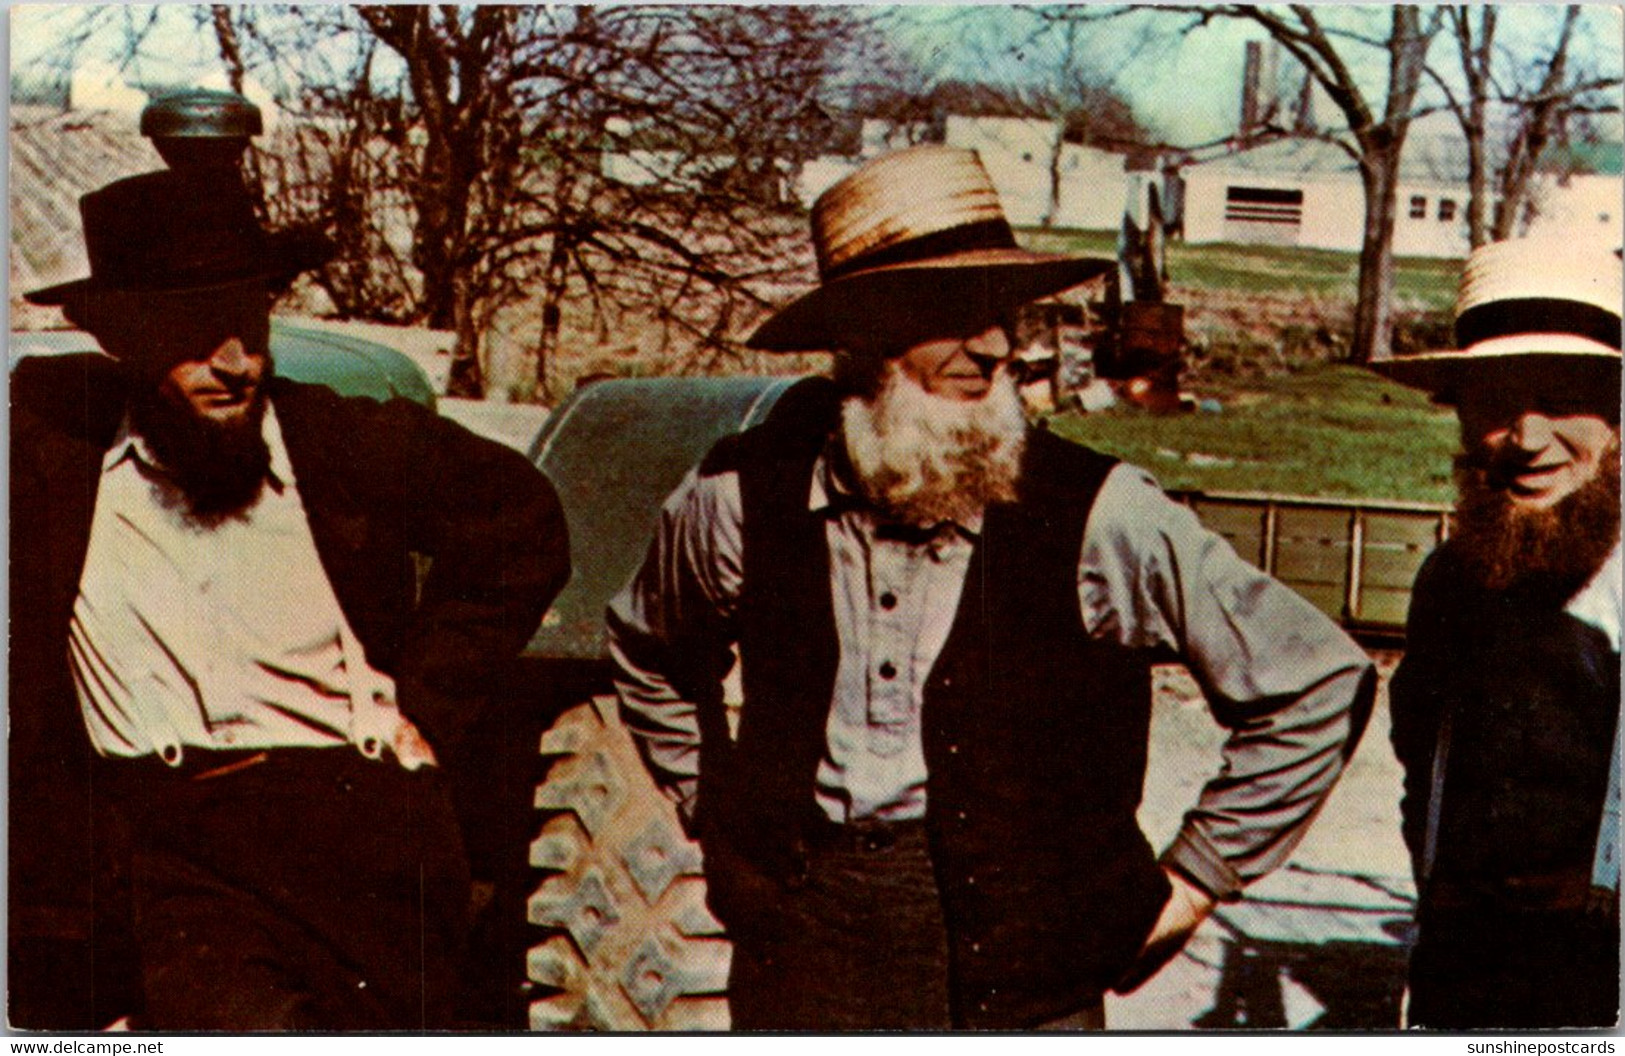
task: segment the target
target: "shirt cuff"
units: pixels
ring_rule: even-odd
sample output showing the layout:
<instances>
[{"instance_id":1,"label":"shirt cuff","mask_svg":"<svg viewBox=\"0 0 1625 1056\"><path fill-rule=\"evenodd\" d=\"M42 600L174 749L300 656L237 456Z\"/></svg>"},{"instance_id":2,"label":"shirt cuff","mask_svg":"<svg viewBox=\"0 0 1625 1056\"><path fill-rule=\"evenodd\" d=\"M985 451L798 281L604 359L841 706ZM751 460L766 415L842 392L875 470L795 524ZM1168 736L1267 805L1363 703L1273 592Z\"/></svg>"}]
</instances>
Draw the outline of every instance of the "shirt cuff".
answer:
<instances>
[{"instance_id":1,"label":"shirt cuff","mask_svg":"<svg viewBox=\"0 0 1625 1056\"><path fill-rule=\"evenodd\" d=\"M1199 830L1187 824L1161 856L1162 864L1176 870L1220 901L1238 901L1245 882Z\"/></svg>"},{"instance_id":2,"label":"shirt cuff","mask_svg":"<svg viewBox=\"0 0 1625 1056\"><path fill-rule=\"evenodd\" d=\"M666 788L665 792L674 802L679 821L690 840L695 837L695 826L698 801L698 779L690 778L681 780Z\"/></svg>"}]
</instances>

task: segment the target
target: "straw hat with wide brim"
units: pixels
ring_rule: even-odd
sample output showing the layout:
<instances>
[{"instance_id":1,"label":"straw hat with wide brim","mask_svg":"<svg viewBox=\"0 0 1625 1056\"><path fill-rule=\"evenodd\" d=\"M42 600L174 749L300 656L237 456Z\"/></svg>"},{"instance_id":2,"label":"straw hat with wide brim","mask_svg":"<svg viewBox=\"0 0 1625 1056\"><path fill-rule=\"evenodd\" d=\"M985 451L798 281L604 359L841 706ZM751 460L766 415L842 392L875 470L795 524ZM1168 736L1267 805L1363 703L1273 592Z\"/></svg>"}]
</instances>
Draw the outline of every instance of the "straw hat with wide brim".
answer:
<instances>
[{"instance_id":1,"label":"straw hat with wide brim","mask_svg":"<svg viewBox=\"0 0 1625 1056\"><path fill-rule=\"evenodd\" d=\"M821 285L776 313L749 338L750 347L779 352L832 350L892 341L900 334L922 333L975 318L991 320L1009 309L1093 279L1115 265L1108 259L1037 253L1019 248L989 176L974 151L940 146L918 146L877 157L831 187L814 204L811 223Z\"/></svg>"},{"instance_id":2,"label":"straw hat with wide brim","mask_svg":"<svg viewBox=\"0 0 1625 1056\"><path fill-rule=\"evenodd\" d=\"M1372 365L1373 369L1402 383L1429 391L1442 400L1451 401L1464 379L1482 373L1516 370L1571 372L1578 378L1596 378L1595 384L1618 386L1622 338L1622 304L1625 300L1625 276L1619 255L1604 249L1589 250L1544 238L1491 243L1474 250L1465 263L1455 310L1456 348L1402 356Z\"/></svg>"}]
</instances>

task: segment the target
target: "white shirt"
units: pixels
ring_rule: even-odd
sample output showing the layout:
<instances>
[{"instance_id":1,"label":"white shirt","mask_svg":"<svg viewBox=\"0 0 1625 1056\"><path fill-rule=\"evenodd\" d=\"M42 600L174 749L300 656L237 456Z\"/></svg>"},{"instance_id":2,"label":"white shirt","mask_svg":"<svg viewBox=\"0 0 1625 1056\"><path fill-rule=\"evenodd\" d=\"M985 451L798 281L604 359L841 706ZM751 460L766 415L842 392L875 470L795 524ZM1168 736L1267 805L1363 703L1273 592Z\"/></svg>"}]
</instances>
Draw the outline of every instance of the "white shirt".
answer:
<instances>
[{"instance_id":1,"label":"white shirt","mask_svg":"<svg viewBox=\"0 0 1625 1056\"><path fill-rule=\"evenodd\" d=\"M1619 652L1622 602L1622 558L1621 541L1616 541L1614 548L1601 567L1565 606L1565 611L1579 620L1603 632L1608 638L1615 652Z\"/></svg>"},{"instance_id":2,"label":"white shirt","mask_svg":"<svg viewBox=\"0 0 1625 1056\"><path fill-rule=\"evenodd\" d=\"M162 502L153 478L163 473L149 446L125 422L104 460L87 554L69 630L69 658L86 727L97 752L121 758L156 754L173 766L181 765L186 747L221 749L353 745L374 758L392 741L401 718L394 704L394 681L368 664L321 565L274 409L268 406L262 430L271 456L269 480L244 514L211 528L196 526Z\"/></svg>"}]
</instances>

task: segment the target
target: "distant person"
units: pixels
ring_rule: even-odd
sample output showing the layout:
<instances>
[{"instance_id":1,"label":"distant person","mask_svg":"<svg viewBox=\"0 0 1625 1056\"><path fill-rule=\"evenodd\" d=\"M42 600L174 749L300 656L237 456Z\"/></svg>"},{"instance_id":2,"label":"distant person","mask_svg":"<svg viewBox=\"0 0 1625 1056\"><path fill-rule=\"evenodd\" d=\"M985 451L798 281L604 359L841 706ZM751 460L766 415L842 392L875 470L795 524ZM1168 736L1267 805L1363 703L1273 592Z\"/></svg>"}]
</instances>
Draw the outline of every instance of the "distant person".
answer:
<instances>
[{"instance_id":1,"label":"distant person","mask_svg":"<svg viewBox=\"0 0 1625 1056\"><path fill-rule=\"evenodd\" d=\"M1406 652L1391 686L1392 742L1405 769L1404 828L1419 890L1419 933L1410 966L1409 1024L1440 1029L1609 1026L1618 1022L1618 857L1621 568L1619 426L1622 280L1618 256L1529 240L1483 246L1467 260L1456 308L1456 350L1396 358L1383 371L1456 407L1461 426L1456 529L1423 567L1413 593Z\"/></svg>"},{"instance_id":2,"label":"distant person","mask_svg":"<svg viewBox=\"0 0 1625 1056\"><path fill-rule=\"evenodd\" d=\"M109 354L27 359L13 373L11 413L9 1011L12 1026L47 1030L106 1026L93 984L112 951L98 875L123 874L131 900L138 980L134 1026L152 1030L393 1030L449 1027L470 903L467 861L439 765L474 718L502 665L520 651L569 573L565 525L552 486L525 459L410 402L351 399L275 376L269 348L269 291L309 264L308 247L263 233L239 181L159 172L114 182L80 200L91 277L26 295L35 303L59 306ZM128 859L117 855L111 832L127 834ZM420 583L414 554L429 562Z\"/></svg>"},{"instance_id":3,"label":"distant person","mask_svg":"<svg viewBox=\"0 0 1625 1056\"><path fill-rule=\"evenodd\" d=\"M710 905L734 942L729 998L734 1027L746 1030L1101 1028L1106 991L1133 988L1175 954L1216 903L1287 859L1332 787L1365 725L1375 683L1366 655L1310 604L1245 562L1137 469L1027 425L1016 390L1012 323L1021 306L1099 275L1110 262L1020 250L987 175L972 151L923 146L877 158L823 194L812 215L822 285L773 316L751 339L764 350L837 350L836 375L790 389L764 425L721 442L668 500L646 563L609 613L623 711L651 768L703 845ZM1185 661L1230 735L1216 776L1159 862L1136 823L1147 757L1154 661ZM736 740L730 733L720 687L737 644L745 694Z\"/></svg>"}]
</instances>

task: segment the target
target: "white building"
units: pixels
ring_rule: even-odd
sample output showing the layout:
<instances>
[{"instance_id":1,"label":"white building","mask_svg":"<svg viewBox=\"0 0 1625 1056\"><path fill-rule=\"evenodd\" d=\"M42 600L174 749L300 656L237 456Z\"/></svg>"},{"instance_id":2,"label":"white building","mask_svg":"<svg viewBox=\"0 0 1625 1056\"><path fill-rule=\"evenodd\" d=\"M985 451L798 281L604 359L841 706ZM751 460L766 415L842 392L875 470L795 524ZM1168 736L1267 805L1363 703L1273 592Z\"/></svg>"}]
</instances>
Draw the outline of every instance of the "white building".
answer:
<instances>
[{"instance_id":1,"label":"white building","mask_svg":"<svg viewBox=\"0 0 1625 1056\"><path fill-rule=\"evenodd\" d=\"M281 108L272 94L259 82L252 78L245 78L241 95L260 109L264 133L268 134L276 130L281 121ZM198 82L198 87L222 91L234 91L224 71L208 74Z\"/></svg>"},{"instance_id":2,"label":"white building","mask_svg":"<svg viewBox=\"0 0 1625 1056\"><path fill-rule=\"evenodd\" d=\"M1358 252L1364 230L1364 194L1354 157L1336 145L1319 139L1283 139L1249 150L1186 166L1181 173L1184 183L1184 239L1190 243L1226 242L1287 245ZM1469 248L1466 216L1468 200L1463 143L1449 136L1414 136L1407 140L1396 199L1394 253L1401 256L1461 257ZM1532 192L1533 214L1526 233L1550 234L1560 230L1565 238L1619 244L1622 234L1620 200L1625 188L1618 175L1541 180Z\"/></svg>"},{"instance_id":3,"label":"white building","mask_svg":"<svg viewBox=\"0 0 1625 1056\"><path fill-rule=\"evenodd\" d=\"M921 121L901 123L875 118L865 118L860 125L860 158L870 158L880 154L929 141L931 131L929 123Z\"/></svg>"},{"instance_id":4,"label":"white building","mask_svg":"<svg viewBox=\"0 0 1625 1056\"><path fill-rule=\"evenodd\" d=\"M1620 248L1622 221L1625 216L1625 183L1619 175L1578 174L1545 180L1532 195L1534 212L1530 225L1531 232L1549 235L1556 231L1586 233L1611 243L1610 248Z\"/></svg>"},{"instance_id":5,"label":"white building","mask_svg":"<svg viewBox=\"0 0 1625 1056\"><path fill-rule=\"evenodd\" d=\"M647 187L659 185L696 188L707 178L724 171L736 163L733 155L709 155L697 156L684 151L635 149L621 152L604 152L601 161L601 172L607 179L630 186Z\"/></svg>"},{"instance_id":6,"label":"white building","mask_svg":"<svg viewBox=\"0 0 1625 1056\"><path fill-rule=\"evenodd\" d=\"M1039 119L950 115L945 121L943 143L976 151L994 184L1010 221L1017 226L1050 226L1081 229L1116 230L1121 224L1128 192L1125 156L1073 143L1060 143L1059 168L1059 202L1052 201L1051 165L1062 128L1058 122ZM861 155L856 159L831 154L806 163L795 186L799 200L808 205L838 180L851 173L867 159L884 152L922 142L923 126L899 127L872 118L863 123Z\"/></svg>"},{"instance_id":7,"label":"white building","mask_svg":"<svg viewBox=\"0 0 1625 1056\"><path fill-rule=\"evenodd\" d=\"M92 59L74 70L70 76L69 109L81 111L106 111L138 115L150 99L146 93L128 85L120 72L110 64Z\"/></svg>"},{"instance_id":8,"label":"white building","mask_svg":"<svg viewBox=\"0 0 1625 1056\"><path fill-rule=\"evenodd\" d=\"M948 145L976 150L989 174L1012 224L1084 229L1116 229L1121 223L1128 191L1126 156L1074 143L1059 143L1059 157L1056 152L1061 133L1060 122L1040 119L948 116L943 139ZM1058 202L1053 200L1051 164L1058 165Z\"/></svg>"}]
</instances>

